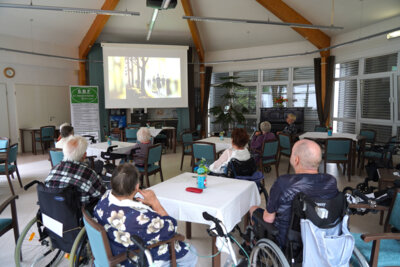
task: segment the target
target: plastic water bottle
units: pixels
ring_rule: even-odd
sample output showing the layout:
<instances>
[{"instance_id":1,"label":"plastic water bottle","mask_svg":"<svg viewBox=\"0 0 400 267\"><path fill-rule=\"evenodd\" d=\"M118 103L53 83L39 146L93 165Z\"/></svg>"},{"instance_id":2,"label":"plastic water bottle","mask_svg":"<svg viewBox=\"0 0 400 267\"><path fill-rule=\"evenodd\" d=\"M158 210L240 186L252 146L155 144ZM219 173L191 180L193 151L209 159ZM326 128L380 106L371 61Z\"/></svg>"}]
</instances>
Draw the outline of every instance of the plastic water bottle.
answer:
<instances>
[{"instance_id":1,"label":"plastic water bottle","mask_svg":"<svg viewBox=\"0 0 400 267\"><path fill-rule=\"evenodd\" d=\"M112 141L110 137L109 136L107 142L109 147L110 146L112 145Z\"/></svg>"},{"instance_id":2,"label":"plastic water bottle","mask_svg":"<svg viewBox=\"0 0 400 267\"><path fill-rule=\"evenodd\" d=\"M206 187L207 182L206 179L206 174L204 169L202 168L198 168L197 171L198 177L197 175L197 180L198 188L203 189L207 188Z\"/></svg>"}]
</instances>

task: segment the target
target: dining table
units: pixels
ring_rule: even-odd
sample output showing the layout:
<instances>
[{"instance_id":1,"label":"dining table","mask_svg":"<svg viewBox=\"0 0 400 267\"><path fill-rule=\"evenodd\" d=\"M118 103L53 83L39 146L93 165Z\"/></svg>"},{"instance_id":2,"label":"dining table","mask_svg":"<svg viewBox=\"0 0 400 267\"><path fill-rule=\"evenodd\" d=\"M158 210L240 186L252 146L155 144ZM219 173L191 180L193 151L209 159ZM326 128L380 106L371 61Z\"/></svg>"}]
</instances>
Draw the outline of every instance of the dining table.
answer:
<instances>
[{"instance_id":1,"label":"dining table","mask_svg":"<svg viewBox=\"0 0 400 267\"><path fill-rule=\"evenodd\" d=\"M31 134L32 150L33 153L36 154L36 142L35 138L36 136L40 131L40 127L27 127L23 128L19 128L20 134L21 152L24 153L25 153L25 145L24 132L28 132ZM59 127L56 127L55 132L55 138L57 138L59 134Z\"/></svg>"},{"instance_id":2,"label":"dining table","mask_svg":"<svg viewBox=\"0 0 400 267\"><path fill-rule=\"evenodd\" d=\"M209 137L207 138L202 139L195 141L198 142L205 142L214 143L215 145L217 155L227 149L232 148L232 139L229 137L222 137L224 138L216 137Z\"/></svg>"}]
</instances>

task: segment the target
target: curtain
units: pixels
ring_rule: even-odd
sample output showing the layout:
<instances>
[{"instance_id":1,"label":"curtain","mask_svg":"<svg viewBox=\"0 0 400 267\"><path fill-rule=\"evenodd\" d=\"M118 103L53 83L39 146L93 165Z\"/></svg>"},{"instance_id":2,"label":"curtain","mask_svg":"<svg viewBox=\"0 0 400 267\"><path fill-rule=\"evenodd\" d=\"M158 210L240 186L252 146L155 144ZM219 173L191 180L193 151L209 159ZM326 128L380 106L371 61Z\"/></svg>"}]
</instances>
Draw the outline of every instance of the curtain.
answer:
<instances>
[{"instance_id":1,"label":"curtain","mask_svg":"<svg viewBox=\"0 0 400 267\"><path fill-rule=\"evenodd\" d=\"M324 125L324 119L322 101L322 93L321 74L321 58L314 58L314 74L316 97L317 109L318 117L320 124L320 125Z\"/></svg>"},{"instance_id":2,"label":"curtain","mask_svg":"<svg viewBox=\"0 0 400 267\"><path fill-rule=\"evenodd\" d=\"M208 106L210 89L212 72L213 67L208 66L208 67L205 68L205 76L204 89L204 93L203 110L201 111L202 115L201 122L202 128L201 132L203 133L205 131L205 127L208 115Z\"/></svg>"}]
</instances>

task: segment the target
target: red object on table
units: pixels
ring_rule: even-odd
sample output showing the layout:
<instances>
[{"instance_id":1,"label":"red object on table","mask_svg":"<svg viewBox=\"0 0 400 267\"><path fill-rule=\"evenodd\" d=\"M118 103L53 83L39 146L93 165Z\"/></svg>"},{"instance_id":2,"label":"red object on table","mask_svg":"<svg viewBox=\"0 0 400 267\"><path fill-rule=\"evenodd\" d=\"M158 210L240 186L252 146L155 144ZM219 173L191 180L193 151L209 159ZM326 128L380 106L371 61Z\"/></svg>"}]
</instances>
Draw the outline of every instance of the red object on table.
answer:
<instances>
[{"instance_id":1,"label":"red object on table","mask_svg":"<svg viewBox=\"0 0 400 267\"><path fill-rule=\"evenodd\" d=\"M186 191L196 193L202 193L203 191L203 189L201 189L193 187L188 187L187 186Z\"/></svg>"}]
</instances>

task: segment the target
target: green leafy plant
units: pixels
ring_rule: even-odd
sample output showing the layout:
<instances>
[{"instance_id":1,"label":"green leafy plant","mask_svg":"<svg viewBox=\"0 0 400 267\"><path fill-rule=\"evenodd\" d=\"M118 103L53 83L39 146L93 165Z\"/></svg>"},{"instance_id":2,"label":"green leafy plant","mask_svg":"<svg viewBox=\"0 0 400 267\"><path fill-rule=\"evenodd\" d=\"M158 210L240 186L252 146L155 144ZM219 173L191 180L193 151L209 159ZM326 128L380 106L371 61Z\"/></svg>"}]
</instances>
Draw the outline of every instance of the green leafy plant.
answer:
<instances>
[{"instance_id":1,"label":"green leafy plant","mask_svg":"<svg viewBox=\"0 0 400 267\"><path fill-rule=\"evenodd\" d=\"M209 109L210 114L212 114L215 119L212 123L217 124L221 124L222 129L226 132L229 128L229 126L235 122L244 123L246 120L243 114L249 112L247 108L235 102L237 97L234 93L236 89L245 87L244 86L234 81L240 77L231 76L220 78L226 81L214 87L228 89L228 92L222 96L223 100L221 106L215 106Z\"/></svg>"},{"instance_id":2,"label":"green leafy plant","mask_svg":"<svg viewBox=\"0 0 400 267\"><path fill-rule=\"evenodd\" d=\"M210 171L208 167L205 163L206 163L206 159L204 158L202 158L199 163L198 168L196 170L198 173L201 168L204 172L202 172L208 174Z\"/></svg>"}]
</instances>

